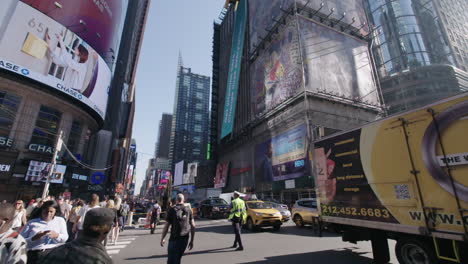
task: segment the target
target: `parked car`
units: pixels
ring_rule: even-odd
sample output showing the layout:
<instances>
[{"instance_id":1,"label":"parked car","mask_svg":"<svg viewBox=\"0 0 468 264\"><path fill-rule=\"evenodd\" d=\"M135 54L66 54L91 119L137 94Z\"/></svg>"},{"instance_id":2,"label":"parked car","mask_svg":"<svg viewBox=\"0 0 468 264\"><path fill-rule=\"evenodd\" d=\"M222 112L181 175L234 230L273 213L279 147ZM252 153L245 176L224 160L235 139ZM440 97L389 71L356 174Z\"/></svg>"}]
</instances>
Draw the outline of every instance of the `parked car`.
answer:
<instances>
[{"instance_id":1,"label":"parked car","mask_svg":"<svg viewBox=\"0 0 468 264\"><path fill-rule=\"evenodd\" d=\"M203 218L204 217L215 218L220 217L224 218L228 217L230 210L229 205L224 199L218 198L208 198L200 203L199 211L198 212L199 216Z\"/></svg>"},{"instance_id":2,"label":"parked car","mask_svg":"<svg viewBox=\"0 0 468 264\"><path fill-rule=\"evenodd\" d=\"M279 230L282 224L282 214L278 210L273 208L270 203L266 203L260 200L256 200L252 201L246 201L247 217L247 221L246 226L249 230L254 231L261 227L272 226L275 230Z\"/></svg>"},{"instance_id":3,"label":"parked car","mask_svg":"<svg viewBox=\"0 0 468 264\"><path fill-rule=\"evenodd\" d=\"M281 213L282 217L282 221L285 222L289 221L291 217L291 213L288 209L287 205L274 202L269 201L265 201L265 203L269 205L273 208L278 210Z\"/></svg>"},{"instance_id":4,"label":"parked car","mask_svg":"<svg viewBox=\"0 0 468 264\"><path fill-rule=\"evenodd\" d=\"M314 198L306 198L297 200L293 206L292 211L293 220L297 227L302 227L307 224L313 225L314 229L317 228L320 230L320 221L319 212L317 206L317 200Z\"/></svg>"}]
</instances>

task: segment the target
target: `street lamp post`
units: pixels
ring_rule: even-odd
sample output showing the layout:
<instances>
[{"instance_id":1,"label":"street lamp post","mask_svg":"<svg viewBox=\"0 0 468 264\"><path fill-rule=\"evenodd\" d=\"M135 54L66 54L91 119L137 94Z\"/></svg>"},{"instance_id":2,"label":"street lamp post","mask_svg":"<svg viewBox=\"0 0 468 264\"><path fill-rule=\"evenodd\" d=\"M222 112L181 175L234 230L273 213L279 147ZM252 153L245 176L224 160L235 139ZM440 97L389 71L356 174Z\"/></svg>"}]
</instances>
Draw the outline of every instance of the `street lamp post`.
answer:
<instances>
[{"instance_id":1,"label":"street lamp post","mask_svg":"<svg viewBox=\"0 0 468 264\"><path fill-rule=\"evenodd\" d=\"M49 190L50 183L51 177L53 173L55 170L56 165L56 161L58 153L61 149L63 143L62 138L63 131L61 130L59 134L58 138L55 144L54 154L53 155L50 168L49 169L45 185L43 191L42 195L42 199L45 199Z\"/></svg>"}]
</instances>

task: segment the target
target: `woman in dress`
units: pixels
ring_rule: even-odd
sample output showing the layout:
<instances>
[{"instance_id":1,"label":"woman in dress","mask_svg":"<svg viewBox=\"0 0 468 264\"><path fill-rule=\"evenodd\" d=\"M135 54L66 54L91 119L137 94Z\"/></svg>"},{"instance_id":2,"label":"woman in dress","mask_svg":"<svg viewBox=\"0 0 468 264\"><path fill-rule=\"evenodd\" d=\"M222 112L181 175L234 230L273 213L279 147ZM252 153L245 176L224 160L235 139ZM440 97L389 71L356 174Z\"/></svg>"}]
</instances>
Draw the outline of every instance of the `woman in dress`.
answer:
<instances>
[{"instance_id":1,"label":"woman in dress","mask_svg":"<svg viewBox=\"0 0 468 264\"><path fill-rule=\"evenodd\" d=\"M16 231L18 231L24 224L25 226L27 221L26 216L26 211L24 208L24 204L22 200L17 200L15 203L15 211L14 218L12 224L12 229Z\"/></svg>"}]
</instances>

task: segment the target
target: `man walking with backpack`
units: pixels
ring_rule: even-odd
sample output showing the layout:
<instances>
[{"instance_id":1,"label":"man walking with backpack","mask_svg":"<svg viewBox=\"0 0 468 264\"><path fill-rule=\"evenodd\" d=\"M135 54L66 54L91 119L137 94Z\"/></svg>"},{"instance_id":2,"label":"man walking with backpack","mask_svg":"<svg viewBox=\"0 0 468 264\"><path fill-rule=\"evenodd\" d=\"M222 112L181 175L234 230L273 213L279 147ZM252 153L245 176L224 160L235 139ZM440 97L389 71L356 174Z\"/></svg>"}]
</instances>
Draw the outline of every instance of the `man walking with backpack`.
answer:
<instances>
[{"instance_id":1,"label":"man walking with backpack","mask_svg":"<svg viewBox=\"0 0 468 264\"><path fill-rule=\"evenodd\" d=\"M181 259L188 245L190 251L193 247L195 231L195 223L193 218L192 211L188 207L184 206L184 194L178 194L176 200L176 205L170 208L167 215L165 225L163 229L161 240L161 246L163 247L165 243L165 239L170 225L171 227L171 231L168 248L168 264L181 264Z\"/></svg>"}]
</instances>

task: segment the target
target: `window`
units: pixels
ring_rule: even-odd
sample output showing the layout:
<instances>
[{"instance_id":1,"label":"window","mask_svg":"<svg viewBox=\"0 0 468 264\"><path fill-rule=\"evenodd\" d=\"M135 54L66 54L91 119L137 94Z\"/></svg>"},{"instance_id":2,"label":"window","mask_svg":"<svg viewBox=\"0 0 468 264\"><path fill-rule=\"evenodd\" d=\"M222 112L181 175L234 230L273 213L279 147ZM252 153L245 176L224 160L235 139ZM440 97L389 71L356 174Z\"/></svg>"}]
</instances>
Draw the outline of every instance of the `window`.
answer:
<instances>
[{"instance_id":1,"label":"window","mask_svg":"<svg viewBox=\"0 0 468 264\"><path fill-rule=\"evenodd\" d=\"M197 113L196 115L195 113L195 120L201 121L202 119L202 114Z\"/></svg>"},{"instance_id":2,"label":"window","mask_svg":"<svg viewBox=\"0 0 468 264\"><path fill-rule=\"evenodd\" d=\"M193 143L201 143L201 137L200 136L197 136L193 137Z\"/></svg>"},{"instance_id":3,"label":"window","mask_svg":"<svg viewBox=\"0 0 468 264\"><path fill-rule=\"evenodd\" d=\"M35 128L34 128L32 137L31 142L32 143L49 146L54 146L55 144L56 138L61 117L61 112L53 108L45 106L41 106L36 122Z\"/></svg>"},{"instance_id":4,"label":"window","mask_svg":"<svg viewBox=\"0 0 468 264\"><path fill-rule=\"evenodd\" d=\"M197 108L195 109L202 110L203 109L203 105L200 103L196 103L195 107Z\"/></svg>"},{"instance_id":5,"label":"window","mask_svg":"<svg viewBox=\"0 0 468 264\"><path fill-rule=\"evenodd\" d=\"M20 104L21 98L13 94L4 92L0 92L0 136L8 137L15 120L16 114L18 110Z\"/></svg>"},{"instance_id":6,"label":"window","mask_svg":"<svg viewBox=\"0 0 468 264\"><path fill-rule=\"evenodd\" d=\"M70 134L68 140L67 146L70 151L74 153L78 152L78 148L81 136L82 130L81 124L78 121L74 120L71 127Z\"/></svg>"},{"instance_id":7,"label":"window","mask_svg":"<svg viewBox=\"0 0 468 264\"><path fill-rule=\"evenodd\" d=\"M202 130L201 125L195 125L194 127L194 131L197 132L202 132Z\"/></svg>"},{"instance_id":8,"label":"window","mask_svg":"<svg viewBox=\"0 0 468 264\"><path fill-rule=\"evenodd\" d=\"M199 99L203 99L203 93L199 92L196 93L196 98Z\"/></svg>"},{"instance_id":9,"label":"window","mask_svg":"<svg viewBox=\"0 0 468 264\"><path fill-rule=\"evenodd\" d=\"M197 148L193 149L192 154L195 155L200 155L200 149L195 149Z\"/></svg>"}]
</instances>

